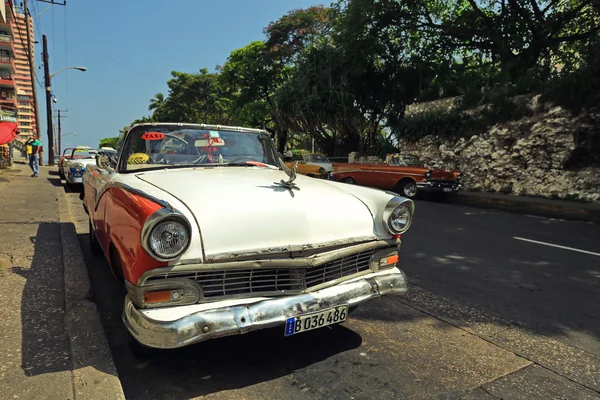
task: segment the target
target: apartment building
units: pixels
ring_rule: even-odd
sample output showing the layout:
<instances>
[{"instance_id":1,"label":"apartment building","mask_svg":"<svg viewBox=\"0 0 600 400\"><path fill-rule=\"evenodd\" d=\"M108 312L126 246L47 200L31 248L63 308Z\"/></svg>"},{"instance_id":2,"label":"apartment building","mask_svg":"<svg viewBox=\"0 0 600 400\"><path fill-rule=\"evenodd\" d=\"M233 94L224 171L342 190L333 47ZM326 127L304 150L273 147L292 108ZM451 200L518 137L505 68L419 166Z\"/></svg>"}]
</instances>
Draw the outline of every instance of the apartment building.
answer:
<instances>
[{"instance_id":1,"label":"apartment building","mask_svg":"<svg viewBox=\"0 0 600 400\"><path fill-rule=\"evenodd\" d=\"M30 72L29 59L27 48L27 29L30 29L30 37L33 38L33 22L27 23L24 11L20 6L13 4L12 0L4 1L4 10L0 10L0 111L0 120L9 120L13 117L17 117L18 127L17 138L23 140L27 138L33 133L38 133L35 114L33 88L35 81ZM29 51L34 55L34 45L32 41Z\"/></svg>"}]
</instances>

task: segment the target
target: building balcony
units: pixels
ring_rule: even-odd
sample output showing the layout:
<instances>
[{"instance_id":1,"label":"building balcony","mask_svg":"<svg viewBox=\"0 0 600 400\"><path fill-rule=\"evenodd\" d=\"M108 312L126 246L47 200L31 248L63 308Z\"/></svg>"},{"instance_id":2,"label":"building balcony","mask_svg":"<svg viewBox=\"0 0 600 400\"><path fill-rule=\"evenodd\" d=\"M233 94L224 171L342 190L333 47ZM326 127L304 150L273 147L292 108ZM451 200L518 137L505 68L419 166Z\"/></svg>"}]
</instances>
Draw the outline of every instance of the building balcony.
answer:
<instances>
[{"instance_id":1,"label":"building balcony","mask_svg":"<svg viewBox=\"0 0 600 400\"><path fill-rule=\"evenodd\" d=\"M1 35L0 33L0 49L2 50L6 50L10 51L11 54L15 54L15 49L12 38L6 35ZM4 40L1 39L4 38Z\"/></svg>"},{"instance_id":2,"label":"building balcony","mask_svg":"<svg viewBox=\"0 0 600 400\"><path fill-rule=\"evenodd\" d=\"M12 57L3 55L1 56L0 57L0 68L5 69L6 69L12 73L10 74L15 74L16 70Z\"/></svg>"},{"instance_id":3,"label":"building balcony","mask_svg":"<svg viewBox=\"0 0 600 400\"><path fill-rule=\"evenodd\" d=\"M0 77L0 88L10 88L14 89L16 88L15 81L11 78L13 77Z\"/></svg>"},{"instance_id":4,"label":"building balcony","mask_svg":"<svg viewBox=\"0 0 600 400\"><path fill-rule=\"evenodd\" d=\"M6 31L11 33L12 35L13 30L11 24L7 23L8 22L2 21L0 19L0 30ZM7 12L10 12L8 9Z\"/></svg>"}]
</instances>

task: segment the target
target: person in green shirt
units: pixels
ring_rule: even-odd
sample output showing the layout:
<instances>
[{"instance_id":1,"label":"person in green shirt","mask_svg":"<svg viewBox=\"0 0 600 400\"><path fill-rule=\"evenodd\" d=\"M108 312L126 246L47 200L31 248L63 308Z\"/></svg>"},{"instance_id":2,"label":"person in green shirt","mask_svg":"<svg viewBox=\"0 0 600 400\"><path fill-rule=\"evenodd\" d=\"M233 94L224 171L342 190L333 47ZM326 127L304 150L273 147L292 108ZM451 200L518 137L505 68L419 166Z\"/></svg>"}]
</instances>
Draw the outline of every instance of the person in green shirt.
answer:
<instances>
[{"instance_id":1,"label":"person in green shirt","mask_svg":"<svg viewBox=\"0 0 600 400\"><path fill-rule=\"evenodd\" d=\"M29 165L33 173L32 177L38 177L39 171L39 153L42 148L42 144L37 135L33 134L30 139L26 143L26 145L31 146L31 152L29 155Z\"/></svg>"}]
</instances>

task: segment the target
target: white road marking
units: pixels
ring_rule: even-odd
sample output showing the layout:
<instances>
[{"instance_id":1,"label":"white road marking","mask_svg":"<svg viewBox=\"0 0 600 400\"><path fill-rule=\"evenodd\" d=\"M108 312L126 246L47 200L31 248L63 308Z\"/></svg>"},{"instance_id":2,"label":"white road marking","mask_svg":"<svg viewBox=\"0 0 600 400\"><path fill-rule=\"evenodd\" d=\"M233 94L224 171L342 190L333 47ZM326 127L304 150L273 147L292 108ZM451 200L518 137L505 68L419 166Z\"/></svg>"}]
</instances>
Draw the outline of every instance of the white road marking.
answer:
<instances>
[{"instance_id":1,"label":"white road marking","mask_svg":"<svg viewBox=\"0 0 600 400\"><path fill-rule=\"evenodd\" d=\"M513 237L513 239L529 242L542 245L559 248L563 249L582 253L596 256L600 257L600 253L593 252L585 250L569 247L550 243L538 241L535 240L518 237Z\"/></svg>"}]
</instances>

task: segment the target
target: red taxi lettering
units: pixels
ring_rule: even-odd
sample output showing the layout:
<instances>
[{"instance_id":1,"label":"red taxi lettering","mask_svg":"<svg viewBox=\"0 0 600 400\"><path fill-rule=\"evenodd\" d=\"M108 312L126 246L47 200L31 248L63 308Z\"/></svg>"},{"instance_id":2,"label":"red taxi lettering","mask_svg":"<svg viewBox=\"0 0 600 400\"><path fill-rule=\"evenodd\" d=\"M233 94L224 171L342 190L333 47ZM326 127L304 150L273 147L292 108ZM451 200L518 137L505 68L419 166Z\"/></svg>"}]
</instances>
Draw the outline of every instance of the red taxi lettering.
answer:
<instances>
[{"instance_id":1,"label":"red taxi lettering","mask_svg":"<svg viewBox=\"0 0 600 400\"><path fill-rule=\"evenodd\" d=\"M144 140L160 140L164 139L165 135L163 133L159 132L146 132L140 137Z\"/></svg>"}]
</instances>

